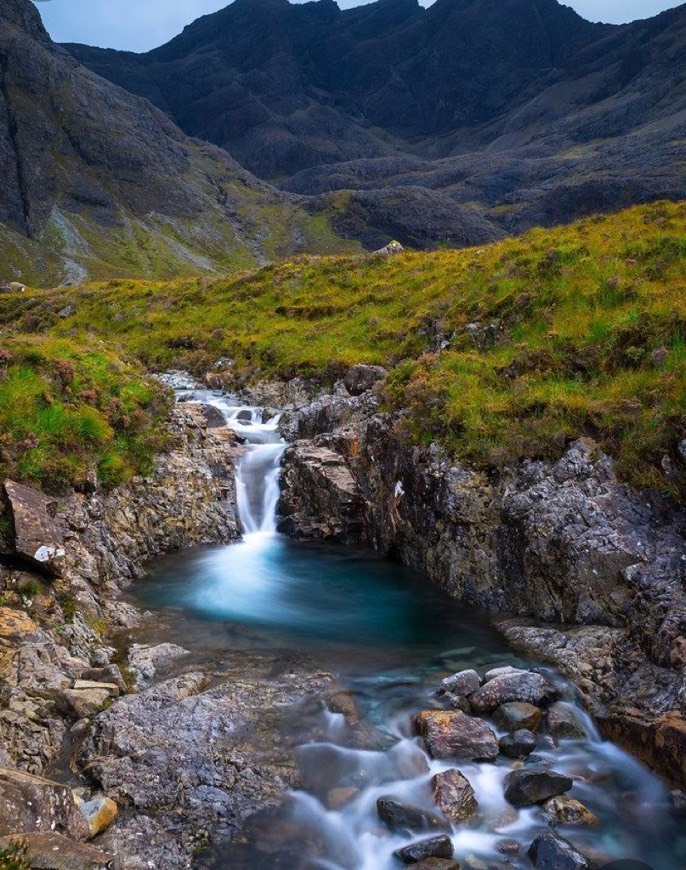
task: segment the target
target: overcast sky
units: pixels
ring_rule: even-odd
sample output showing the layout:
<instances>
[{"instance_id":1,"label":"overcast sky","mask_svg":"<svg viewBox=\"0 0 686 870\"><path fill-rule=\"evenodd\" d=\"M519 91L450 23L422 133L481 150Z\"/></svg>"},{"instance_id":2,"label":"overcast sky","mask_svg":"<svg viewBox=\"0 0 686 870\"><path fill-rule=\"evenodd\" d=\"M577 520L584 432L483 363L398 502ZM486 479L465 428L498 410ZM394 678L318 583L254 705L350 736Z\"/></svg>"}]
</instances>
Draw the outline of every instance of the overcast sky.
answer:
<instances>
[{"instance_id":1,"label":"overcast sky","mask_svg":"<svg viewBox=\"0 0 686 870\"><path fill-rule=\"evenodd\" d=\"M46 27L56 42L82 42L87 44L138 51L144 51L162 44L180 32L184 26L202 15L215 11L229 4L226 0L40 0L36 0ZM571 6L588 20L618 23L649 17L681 4L676 0L566 0L566 5ZM338 0L341 8L359 5L359 0Z\"/></svg>"}]
</instances>

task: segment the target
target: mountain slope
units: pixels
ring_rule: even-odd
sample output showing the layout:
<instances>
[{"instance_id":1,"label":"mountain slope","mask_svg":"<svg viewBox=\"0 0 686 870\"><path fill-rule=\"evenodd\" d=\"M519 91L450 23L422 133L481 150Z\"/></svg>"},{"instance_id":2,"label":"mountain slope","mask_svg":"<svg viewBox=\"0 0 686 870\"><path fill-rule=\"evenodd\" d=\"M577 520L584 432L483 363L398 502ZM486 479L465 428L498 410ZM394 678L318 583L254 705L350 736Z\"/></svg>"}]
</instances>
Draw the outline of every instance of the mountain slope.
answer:
<instances>
[{"instance_id":1,"label":"mountain slope","mask_svg":"<svg viewBox=\"0 0 686 870\"><path fill-rule=\"evenodd\" d=\"M667 196L676 199L686 194L681 146L686 133L686 4L650 20L622 26L591 24L554 0L440 0L425 10L414 0L385 0L341 12L332 0L292 5L285 0L239 0L217 13L201 18L166 45L142 55L70 45L68 49L85 64L132 91L147 96L189 132L222 146L253 172L292 191L309 195L349 189L367 191L381 209L394 198L388 187L440 191L457 206L468 205L509 233L537 223L552 223L589 212ZM420 243L441 240L438 229ZM348 213L340 225L350 226Z\"/></svg>"},{"instance_id":2,"label":"mountain slope","mask_svg":"<svg viewBox=\"0 0 686 870\"><path fill-rule=\"evenodd\" d=\"M161 111L79 65L68 53L52 44L29 0L4 0L0 8L0 172L4 184L0 197L0 279L20 278L30 282L81 281L88 275L144 274L160 276L254 265L273 257L303 250L351 250L351 245L334 238L322 218L305 212L297 198L281 193L254 178L219 148L188 138Z\"/></svg>"}]
</instances>

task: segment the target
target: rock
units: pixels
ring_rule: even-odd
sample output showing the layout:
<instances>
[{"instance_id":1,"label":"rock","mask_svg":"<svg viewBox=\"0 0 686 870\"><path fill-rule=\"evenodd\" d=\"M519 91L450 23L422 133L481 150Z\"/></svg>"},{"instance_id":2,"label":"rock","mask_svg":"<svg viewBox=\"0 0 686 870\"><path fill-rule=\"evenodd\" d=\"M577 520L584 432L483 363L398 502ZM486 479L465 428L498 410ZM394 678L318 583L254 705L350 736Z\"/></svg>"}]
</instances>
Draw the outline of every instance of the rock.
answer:
<instances>
[{"instance_id":1,"label":"rock","mask_svg":"<svg viewBox=\"0 0 686 870\"><path fill-rule=\"evenodd\" d=\"M100 796L84 803L79 806L80 811L86 819L89 827L91 837L95 837L113 823L117 816L118 812L117 804L111 799L104 796Z\"/></svg>"},{"instance_id":2,"label":"rock","mask_svg":"<svg viewBox=\"0 0 686 870\"><path fill-rule=\"evenodd\" d=\"M0 838L0 850L7 848L11 843L21 843L27 846L27 860L32 870L106 870L114 860L113 855L87 844L77 843L58 833L46 832L10 836Z\"/></svg>"},{"instance_id":3,"label":"rock","mask_svg":"<svg viewBox=\"0 0 686 870\"><path fill-rule=\"evenodd\" d=\"M493 720L497 726L510 733L522 729L537 731L542 719L542 711L534 705L524 702L513 701L504 704L497 708L493 714Z\"/></svg>"},{"instance_id":4,"label":"rock","mask_svg":"<svg viewBox=\"0 0 686 870\"><path fill-rule=\"evenodd\" d=\"M505 703L514 702L525 702L537 705L551 697L551 687L541 675L531 672L509 673L496 676L488 681L470 697L470 702L476 714L490 713Z\"/></svg>"},{"instance_id":5,"label":"rock","mask_svg":"<svg viewBox=\"0 0 686 870\"><path fill-rule=\"evenodd\" d=\"M326 802L328 807L333 810L337 810L354 799L359 793L359 789L354 787L337 787L330 790L327 794Z\"/></svg>"},{"instance_id":6,"label":"rock","mask_svg":"<svg viewBox=\"0 0 686 870\"><path fill-rule=\"evenodd\" d=\"M101 711L106 703L111 698L111 691L107 688L91 688L89 689L67 689L63 690L62 695L68 709L71 710L77 719L89 717Z\"/></svg>"},{"instance_id":7,"label":"rock","mask_svg":"<svg viewBox=\"0 0 686 870\"><path fill-rule=\"evenodd\" d=\"M88 824L78 809L73 793L70 788L55 782L10 768L0 767L0 836L38 832L44 833L57 832L76 840L86 840L89 835Z\"/></svg>"},{"instance_id":8,"label":"rock","mask_svg":"<svg viewBox=\"0 0 686 870\"><path fill-rule=\"evenodd\" d=\"M0 608L0 638L11 640L16 640L20 639L24 636L32 634L38 630L38 626L24 611L2 606Z\"/></svg>"},{"instance_id":9,"label":"rock","mask_svg":"<svg viewBox=\"0 0 686 870\"><path fill-rule=\"evenodd\" d=\"M453 859L435 858L429 858L413 864L413 870L460 870L460 866L459 862Z\"/></svg>"},{"instance_id":10,"label":"rock","mask_svg":"<svg viewBox=\"0 0 686 870\"><path fill-rule=\"evenodd\" d=\"M202 403L198 406L207 429L211 429L227 427L227 423L226 419L220 410L216 406L209 404Z\"/></svg>"},{"instance_id":11,"label":"rock","mask_svg":"<svg viewBox=\"0 0 686 870\"><path fill-rule=\"evenodd\" d=\"M340 690L327 694L326 698L327 706L331 712L338 713L344 716L345 721L348 726L354 726L359 724L361 717L357 705L354 693L347 690Z\"/></svg>"},{"instance_id":12,"label":"rock","mask_svg":"<svg viewBox=\"0 0 686 870\"><path fill-rule=\"evenodd\" d=\"M669 792L669 799L672 813L677 818L686 819L686 794L680 789L675 789Z\"/></svg>"},{"instance_id":13,"label":"rock","mask_svg":"<svg viewBox=\"0 0 686 870\"><path fill-rule=\"evenodd\" d=\"M350 367L343 380L343 382L350 395L357 396L369 390L378 382L384 380L387 376L387 370L380 366L362 364L358 364Z\"/></svg>"},{"instance_id":14,"label":"rock","mask_svg":"<svg viewBox=\"0 0 686 870\"><path fill-rule=\"evenodd\" d=\"M327 447L304 441L300 441L288 448L284 454L281 477L282 485L279 513L283 518L279 524L279 530L294 537L354 543L366 542L364 520L365 504L357 483L343 457Z\"/></svg>"},{"instance_id":15,"label":"rock","mask_svg":"<svg viewBox=\"0 0 686 870\"><path fill-rule=\"evenodd\" d=\"M599 819L586 807L581 802L566 796L557 796L546 801L543 805L543 809L553 825L574 825L596 827L599 823Z\"/></svg>"},{"instance_id":16,"label":"rock","mask_svg":"<svg viewBox=\"0 0 686 870\"><path fill-rule=\"evenodd\" d=\"M73 690L102 690L106 691L111 695L115 697L119 696L119 686L115 683L110 683L81 679L74 681Z\"/></svg>"},{"instance_id":17,"label":"rock","mask_svg":"<svg viewBox=\"0 0 686 870\"><path fill-rule=\"evenodd\" d=\"M521 850L521 845L516 839L502 839L496 845L497 851L504 855L515 856L519 854Z\"/></svg>"},{"instance_id":18,"label":"rock","mask_svg":"<svg viewBox=\"0 0 686 870\"><path fill-rule=\"evenodd\" d=\"M376 803L378 816L390 829L395 830L403 829L415 832L434 830L449 830L450 827L446 821L438 816L428 811L407 803L392 796L387 795L378 798Z\"/></svg>"},{"instance_id":19,"label":"rock","mask_svg":"<svg viewBox=\"0 0 686 870\"><path fill-rule=\"evenodd\" d=\"M517 674L528 673L525 670L507 665L509 666L501 666L488 670L484 675L484 683L489 682L497 677Z\"/></svg>"},{"instance_id":20,"label":"rock","mask_svg":"<svg viewBox=\"0 0 686 870\"><path fill-rule=\"evenodd\" d=\"M448 692L441 696L442 702L449 708L459 710L468 715L472 714L472 708L468 698Z\"/></svg>"},{"instance_id":21,"label":"rock","mask_svg":"<svg viewBox=\"0 0 686 870\"><path fill-rule=\"evenodd\" d=\"M557 741L563 739L587 739L589 735L583 722L577 711L572 705L565 702L559 701L550 706L547 712L547 723L551 736Z\"/></svg>"},{"instance_id":22,"label":"rock","mask_svg":"<svg viewBox=\"0 0 686 870\"><path fill-rule=\"evenodd\" d=\"M90 668L85 671L81 674L81 679L93 681L99 683L113 684L117 686L120 692L125 692L127 688L119 666L115 664L108 664L103 666Z\"/></svg>"},{"instance_id":23,"label":"rock","mask_svg":"<svg viewBox=\"0 0 686 870\"><path fill-rule=\"evenodd\" d=\"M59 317L64 319L75 315L77 310L76 305L71 303L59 310L58 315Z\"/></svg>"},{"instance_id":24,"label":"rock","mask_svg":"<svg viewBox=\"0 0 686 870\"><path fill-rule=\"evenodd\" d=\"M447 859L453 857L453 848L451 840L448 836L443 835L429 838L394 851L393 855L405 864L414 864L430 858L442 858Z\"/></svg>"},{"instance_id":25,"label":"rock","mask_svg":"<svg viewBox=\"0 0 686 870\"><path fill-rule=\"evenodd\" d=\"M504 755L511 758L523 758L531 754L536 747L536 738L532 731L525 729L519 729L511 734L504 736L499 742L500 752Z\"/></svg>"},{"instance_id":26,"label":"rock","mask_svg":"<svg viewBox=\"0 0 686 870\"><path fill-rule=\"evenodd\" d=\"M181 656L187 655L188 651L173 643L163 643L153 646L134 644L129 648L128 659L129 665L136 675L136 681L139 686L145 686L152 682L158 669L163 669L168 667Z\"/></svg>"},{"instance_id":27,"label":"rock","mask_svg":"<svg viewBox=\"0 0 686 870\"><path fill-rule=\"evenodd\" d=\"M396 240L392 240L381 248L374 251L373 254L379 255L392 256L403 252L404 250L403 246Z\"/></svg>"},{"instance_id":28,"label":"rock","mask_svg":"<svg viewBox=\"0 0 686 870\"><path fill-rule=\"evenodd\" d=\"M483 720L471 717L458 710L431 710L419 713L414 719L416 731L423 737L429 753L433 758L449 758L493 761L498 755L498 742L494 732Z\"/></svg>"},{"instance_id":29,"label":"rock","mask_svg":"<svg viewBox=\"0 0 686 870\"><path fill-rule=\"evenodd\" d=\"M504 782L504 790L507 801L516 807L533 805L562 794L570 790L573 785L572 779L555 771L522 769L513 771L506 776Z\"/></svg>"},{"instance_id":30,"label":"rock","mask_svg":"<svg viewBox=\"0 0 686 870\"><path fill-rule=\"evenodd\" d=\"M445 693L449 692L456 695L468 697L480 687L481 682L476 670L463 670L446 678L441 681L439 692Z\"/></svg>"},{"instance_id":31,"label":"rock","mask_svg":"<svg viewBox=\"0 0 686 870\"><path fill-rule=\"evenodd\" d=\"M15 547L17 554L54 576L60 576L63 571L66 553L65 548L65 532L56 517L58 507L55 500L30 487L8 480L5 484L5 491L9 500L12 512L15 532Z\"/></svg>"},{"instance_id":32,"label":"rock","mask_svg":"<svg viewBox=\"0 0 686 870\"><path fill-rule=\"evenodd\" d=\"M459 770L451 769L435 775L432 780L432 792L435 803L446 817L454 822L462 822L474 816L478 810L478 805L473 788L465 776Z\"/></svg>"},{"instance_id":33,"label":"rock","mask_svg":"<svg viewBox=\"0 0 686 870\"><path fill-rule=\"evenodd\" d=\"M568 841L554 834L549 833L538 836L529 848L528 853L536 870L588 870L589 864L585 857Z\"/></svg>"}]
</instances>

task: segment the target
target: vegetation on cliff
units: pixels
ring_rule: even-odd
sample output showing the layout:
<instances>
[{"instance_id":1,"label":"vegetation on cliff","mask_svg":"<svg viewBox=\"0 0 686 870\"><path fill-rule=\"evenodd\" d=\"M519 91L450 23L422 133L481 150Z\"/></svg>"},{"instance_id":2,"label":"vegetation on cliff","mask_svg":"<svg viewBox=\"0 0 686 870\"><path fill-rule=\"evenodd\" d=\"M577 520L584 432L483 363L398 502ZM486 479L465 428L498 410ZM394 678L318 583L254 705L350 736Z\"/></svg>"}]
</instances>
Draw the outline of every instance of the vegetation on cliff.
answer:
<instances>
[{"instance_id":1,"label":"vegetation on cliff","mask_svg":"<svg viewBox=\"0 0 686 870\"><path fill-rule=\"evenodd\" d=\"M122 280L0 298L0 318L4 333L48 334L51 342L65 341L82 348L107 347L152 369L184 367L203 374L221 358L229 358L236 383L260 376L314 376L331 382L356 361L389 366L388 399L391 408L404 409L407 434L417 441L433 441L481 466L499 466L526 457L558 455L568 440L586 433L617 457L621 471L630 482L684 491L676 447L686 429L686 301L683 295L686 255L686 204L665 202L637 207L613 216L587 218L568 227L540 230L480 248L384 256L303 258L219 279L205 277L161 283ZM135 456L139 444L128 441L126 455Z\"/></svg>"}]
</instances>

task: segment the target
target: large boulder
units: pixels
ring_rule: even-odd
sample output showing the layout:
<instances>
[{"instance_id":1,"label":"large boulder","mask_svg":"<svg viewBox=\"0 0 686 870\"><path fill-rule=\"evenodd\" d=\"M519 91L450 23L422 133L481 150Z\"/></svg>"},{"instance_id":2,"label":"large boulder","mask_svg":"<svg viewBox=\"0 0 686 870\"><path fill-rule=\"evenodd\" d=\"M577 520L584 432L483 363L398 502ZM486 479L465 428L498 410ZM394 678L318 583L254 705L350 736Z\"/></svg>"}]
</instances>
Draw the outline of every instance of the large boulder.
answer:
<instances>
[{"instance_id":1,"label":"large boulder","mask_svg":"<svg viewBox=\"0 0 686 870\"><path fill-rule=\"evenodd\" d=\"M8 480L5 484L5 490L12 512L15 534L15 549L17 554L53 576L60 576L64 567L66 553L65 548L65 532L57 518L58 506L56 500L48 497L34 488Z\"/></svg>"},{"instance_id":2,"label":"large boulder","mask_svg":"<svg viewBox=\"0 0 686 870\"><path fill-rule=\"evenodd\" d=\"M557 772L548 770L533 770L521 769L513 771L506 776L504 782L504 790L507 801L516 807L531 806L538 803L542 803L550 798L563 794L571 789L573 785L573 779Z\"/></svg>"},{"instance_id":3,"label":"large boulder","mask_svg":"<svg viewBox=\"0 0 686 870\"><path fill-rule=\"evenodd\" d=\"M11 768L0 767L0 837L14 834L40 832L44 833L57 832L76 840L86 840L90 835L88 822L78 809L74 794L71 789L58 783Z\"/></svg>"},{"instance_id":4,"label":"large boulder","mask_svg":"<svg viewBox=\"0 0 686 870\"><path fill-rule=\"evenodd\" d=\"M458 710L430 710L419 713L414 720L416 731L423 737L429 753L433 758L449 758L490 761L497 757L499 750L496 735L483 720L471 717Z\"/></svg>"}]
</instances>

